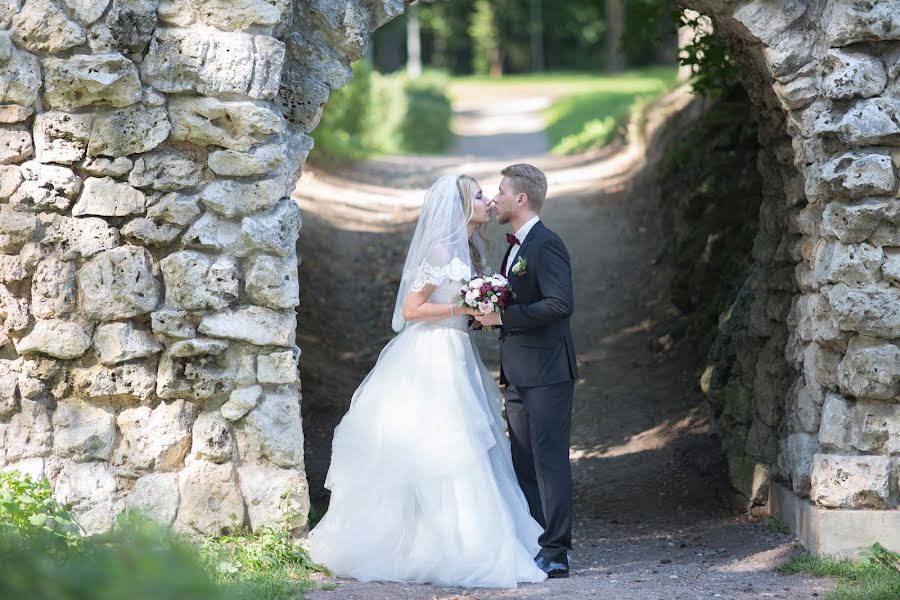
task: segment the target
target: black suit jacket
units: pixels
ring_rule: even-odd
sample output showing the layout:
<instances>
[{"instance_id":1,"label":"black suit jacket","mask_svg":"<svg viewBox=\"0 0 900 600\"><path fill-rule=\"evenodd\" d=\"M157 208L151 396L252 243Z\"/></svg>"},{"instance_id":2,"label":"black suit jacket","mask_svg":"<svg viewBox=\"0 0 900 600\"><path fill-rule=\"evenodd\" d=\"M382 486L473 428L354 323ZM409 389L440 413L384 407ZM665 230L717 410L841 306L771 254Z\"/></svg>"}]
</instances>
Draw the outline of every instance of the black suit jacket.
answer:
<instances>
[{"instance_id":1,"label":"black suit jacket","mask_svg":"<svg viewBox=\"0 0 900 600\"><path fill-rule=\"evenodd\" d=\"M574 302L570 259L565 245L558 236L538 221L529 232L516 254L515 263L522 257L527 261L526 273L517 275L513 273L511 264L508 277L515 295L515 302L501 312L501 383L521 387L535 387L575 380L578 376L575 352L571 335L569 319L573 312Z\"/></svg>"}]
</instances>

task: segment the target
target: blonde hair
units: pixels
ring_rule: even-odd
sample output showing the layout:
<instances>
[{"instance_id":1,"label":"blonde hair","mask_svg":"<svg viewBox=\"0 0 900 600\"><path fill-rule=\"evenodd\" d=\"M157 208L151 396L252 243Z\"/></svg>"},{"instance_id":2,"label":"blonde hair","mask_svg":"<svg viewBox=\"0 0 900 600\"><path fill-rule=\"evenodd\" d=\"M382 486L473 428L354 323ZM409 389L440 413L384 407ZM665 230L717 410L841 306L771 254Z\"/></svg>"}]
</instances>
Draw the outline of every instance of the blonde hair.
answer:
<instances>
[{"instance_id":1,"label":"blonde hair","mask_svg":"<svg viewBox=\"0 0 900 600\"><path fill-rule=\"evenodd\" d=\"M547 181L543 172L530 164L522 163L510 165L501 171L501 175L508 178L512 185L514 192L518 194L522 193L526 194L528 202L530 208L536 212L540 212L547 190Z\"/></svg>"},{"instance_id":2,"label":"blonde hair","mask_svg":"<svg viewBox=\"0 0 900 600\"><path fill-rule=\"evenodd\" d=\"M466 175L460 175L456 182L467 224L474 213L474 202L476 191L479 187L475 179ZM481 275L487 270L483 234L484 225L478 225L473 235L469 241L469 249L473 266Z\"/></svg>"}]
</instances>

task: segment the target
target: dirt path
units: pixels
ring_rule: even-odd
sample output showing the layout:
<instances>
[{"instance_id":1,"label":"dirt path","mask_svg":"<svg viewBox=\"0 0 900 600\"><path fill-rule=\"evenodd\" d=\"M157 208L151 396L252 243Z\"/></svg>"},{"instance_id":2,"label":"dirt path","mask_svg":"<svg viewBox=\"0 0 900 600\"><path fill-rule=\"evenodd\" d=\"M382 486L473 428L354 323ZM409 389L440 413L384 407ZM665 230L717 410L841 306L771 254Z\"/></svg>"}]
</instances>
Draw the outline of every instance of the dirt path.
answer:
<instances>
[{"instance_id":1,"label":"dirt path","mask_svg":"<svg viewBox=\"0 0 900 600\"><path fill-rule=\"evenodd\" d=\"M455 154L447 157L395 157L356 165L338 174L306 173L297 191L305 222L299 244L301 254L311 259L300 268L304 288L299 323L308 473L314 505L321 509L328 500L322 485L329 458L331 432L348 406L351 395L391 335L389 322L402 263L424 189L440 174L463 171L478 178L488 195L495 193L500 168L519 159L532 162L547 171L550 193L541 218L565 240L572 257L577 301L573 329L582 377L576 385L572 447L575 506L574 551L570 556L572 578L506 590L460 590L401 584L366 584L338 579L336 589L311 591L310 600L327 599L576 599L811 598L830 590L832 582L801 576L780 576L771 571L795 550L790 537L768 531L762 523L731 513L724 500L727 490L719 444L709 435L706 411L695 381L701 358L688 341L677 339L684 317L667 300L667 284L673 272L665 253L666 232L657 207L659 201L653 175L661 137L674 128L647 123L651 141L575 158L549 157L539 125L540 100L518 101L508 91L506 96L471 94L455 108L460 116ZM485 334L478 341L487 365L497 367L498 342ZM678 112L688 101L682 93L660 104L656 119ZM493 263L498 265L503 249L501 228L491 225ZM688 120L690 110L677 113Z\"/></svg>"}]
</instances>

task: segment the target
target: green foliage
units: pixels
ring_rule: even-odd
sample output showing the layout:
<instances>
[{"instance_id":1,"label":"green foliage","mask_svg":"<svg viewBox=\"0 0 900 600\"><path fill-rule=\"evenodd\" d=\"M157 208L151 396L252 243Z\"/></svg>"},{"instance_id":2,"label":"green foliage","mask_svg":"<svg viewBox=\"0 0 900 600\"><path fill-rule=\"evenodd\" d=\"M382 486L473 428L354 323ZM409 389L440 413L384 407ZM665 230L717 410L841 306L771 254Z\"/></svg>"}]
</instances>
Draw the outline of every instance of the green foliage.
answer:
<instances>
[{"instance_id":1,"label":"green foliage","mask_svg":"<svg viewBox=\"0 0 900 600\"><path fill-rule=\"evenodd\" d=\"M498 51L499 38L492 3L487 0L476 0L471 17L468 33L473 45L472 72L476 74L485 75L489 73L491 65L491 59Z\"/></svg>"},{"instance_id":2,"label":"green foliage","mask_svg":"<svg viewBox=\"0 0 900 600\"><path fill-rule=\"evenodd\" d=\"M16 471L0 472L0 532L14 533L26 539L36 536L45 537L47 543L54 541L68 545L76 544L79 539L77 525L72 515L52 497L52 489L45 478L35 482L29 475L24 475Z\"/></svg>"},{"instance_id":3,"label":"green foliage","mask_svg":"<svg viewBox=\"0 0 900 600\"><path fill-rule=\"evenodd\" d=\"M673 15L680 25L694 28L695 34L692 40L682 48L679 58L680 65L689 67L692 73L690 81L693 89L698 93L714 98L731 89L737 83L737 68L727 45L719 35L706 29L705 24L706 17L700 16L691 19L679 10Z\"/></svg>"},{"instance_id":4,"label":"green foliage","mask_svg":"<svg viewBox=\"0 0 900 600\"><path fill-rule=\"evenodd\" d=\"M591 91L579 93L556 101L545 113L547 135L553 152L557 154L572 154L603 146L610 142L616 134L643 105L672 88L676 81L676 71L671 68L655 68L635 71L616 76L596 77L591 78Z\"/></svg>"},{"instance_id":5,"label":"green foliage","mask_svg":"<svg viewBox=\"0 0 900 600\"><path fill-rule=\"evenodd\" d=\"M790 530L789 526L777 518L769 516L762 521L768 532L778 533L789 534Z\"/></svg>"},{"instance_id":6,"label":"green foliage","mask_svg":"<svg viewBox=\"0 0 900 600\"><path fill-rule=\"evenodd\" d=\"M683 311L691 315L687 334L698 342L701 351L709 350L718 330L719 317L734 299L752 263L751 250L758 226L759 207L762 199L762 181L756 166L759 147L757 128L746 93L736 88L695 122L684 137L672 141L666 149L659 174L660 194L672 228L668 249L676 262L677 270L670 285L671 300Z\"/></svg>"},{"instance_id":7,"label":"green foliage","mask_svg":"<svg viewBox=\"0 0 900 600\"><path fill-rule=\"evenodd\" d=\"M357 160L381 154L410 153L439 153L448 147L452 139L451 127L452 109L447 90L448 80L446 76L430 70L417 79L409 79L402 73L383 75L373 71L364 60L353 64L354 77L346 86L331 95L320 123L313 133L316 145L309 159L314 162L349 159Z\"/></svg>"},{"instance_id":8,"label":"green foliage","mask_svg":"<svg viewBox=\"0 0 900 600\"><path fill-rule=\"evenodd\" d=\"M815 576L837 578L838 583L835 589L827 596L825 600L895 600L900 597L900 554L889 550L876 543L872 547L866 557L859 562L839 561L831 559L816 557L806 553L798 554L778 570L783 574L808 573Z\"/></svg>"}]
</instances>

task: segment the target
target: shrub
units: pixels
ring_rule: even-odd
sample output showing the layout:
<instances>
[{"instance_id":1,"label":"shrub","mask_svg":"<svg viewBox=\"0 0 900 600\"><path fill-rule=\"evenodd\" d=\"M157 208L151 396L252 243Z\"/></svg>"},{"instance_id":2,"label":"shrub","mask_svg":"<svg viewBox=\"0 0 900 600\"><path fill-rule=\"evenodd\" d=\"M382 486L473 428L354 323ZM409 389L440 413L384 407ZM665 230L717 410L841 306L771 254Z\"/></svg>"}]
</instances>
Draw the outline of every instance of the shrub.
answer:
<instances>
[{"instance_id":1,"label":"shrub","mask_svg":"<svg viewBox=\"0 0 900 600\"><path fill-rule=\"evenodd\" d=\"M406 110L400 129L401 149L413 153L438 153L446 149L450 144L452 137L450 126L452 118L452 104L446 93L447 78L436 75L427 75L419 78L406 80L403 90L405 95Z\"/></svg>"},{"instance_id":2,"label":"shrub","mask_svg":"<svg viewBox=\"0 0 900 600\"><path fill-rule=\"evenodd\" d=\"M37 536L42 538L46 544L55 542L70 545L77 543L79 529L73 516L52 497L52 491L47 480L34 481L29 475L14 471L0 472L0 532L10 535L14 534L26 539Z\"/></svg>"}]
</instances>

